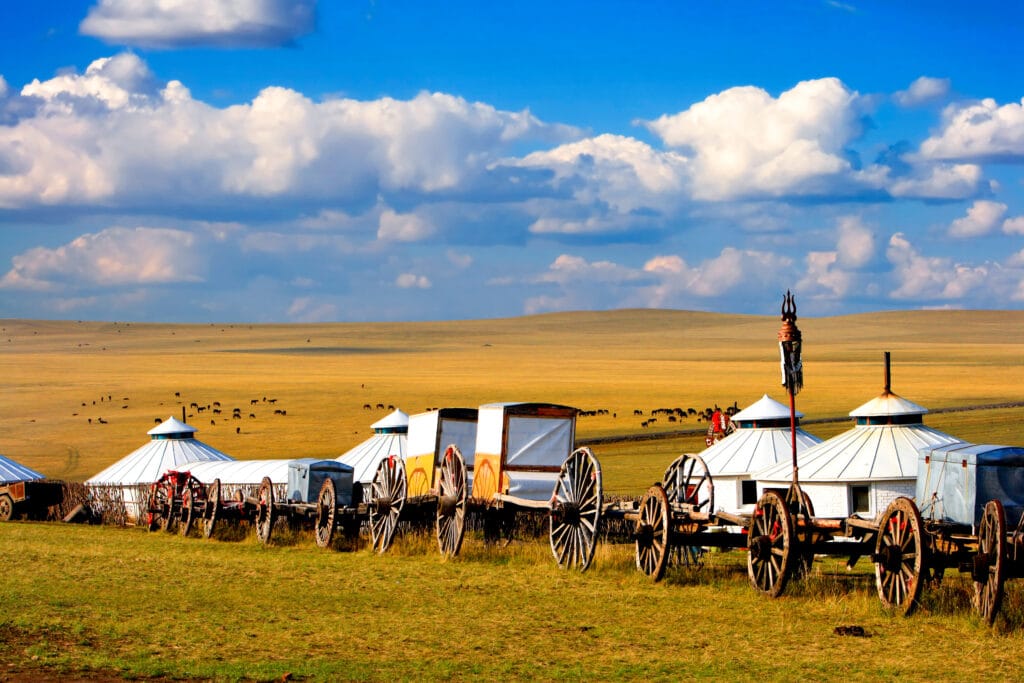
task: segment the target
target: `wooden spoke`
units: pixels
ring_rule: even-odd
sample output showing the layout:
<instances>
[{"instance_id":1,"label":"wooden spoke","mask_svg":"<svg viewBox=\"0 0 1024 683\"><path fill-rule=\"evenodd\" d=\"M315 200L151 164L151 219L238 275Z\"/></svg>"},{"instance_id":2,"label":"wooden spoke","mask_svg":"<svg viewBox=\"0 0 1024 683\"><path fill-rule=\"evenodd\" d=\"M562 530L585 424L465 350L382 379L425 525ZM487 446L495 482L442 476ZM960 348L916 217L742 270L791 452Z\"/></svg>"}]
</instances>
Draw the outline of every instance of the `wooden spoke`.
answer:
<instances>
[{"instance_id":1,"label":"wooden spoke","mask_svg":"<svg viewBox=\"0 0 1024 683\"><path fill-rule=\"evenodd\" d=\"M975 592L974 604L980 616L991 626L994 622L1002 603L1007 570L1007 554L1006 543L1007 529L1004 506L1000 500L994 499L986 504L978 531L978 552L974 559L972 572Z\"/></svg>"},{"instance_id":2,"label":"wooden spoke","mask_svg":"<svg viewBox=\"0 0 1024 683\"><path fill-rule=\"evenodd\" d=\"M560 567L586 571L593 559L603 500L601 471L599 463L590 449L585 447L576 450L568 456L562 465L552 496L552 507L549 519L550 530L549 535L553 555Z\"/></svg>"},{"instance_id":3,"label":"wooden spoke","mask_svg":"<svg viewBox=\"0 0 1024 683\"><path fill-rule=\"evenodd\" d=\"M636 564L640 571L658 581L663 578L667 565L669 550L669 533L670 529L669 500L664 488L658 483L648 489L640 503L639 514L634 531Z\"/></svg>"},{"instance_id":4,"label":"wooden spoke","mask_svg":"<svg viewBox=\"0 0 1024 683\"><path fill-rule=\"evenodd\" d=\"M400 513L405 501L407 486L404 465L400 459L393 455L382 459L379 464L372 483L369 504L369 516L373 551L380 553L385 552L390 546L396 530Z\"/></svg>"},{"instance_id":5,"label":"wooden spoke","mask_svg":"<svg viewBox=\"0 0 1024 683\"><path fill-rule=\"evenodd\" d=\"M161 525L161 521L165 512L166 506L166 491L160 482L151 485L149 496L147 502L148 527L149 531L156 531Z\"/></svg>"},{"instance_id":6,"label":"wooden spoke","mask_svg":"<svg viewBox=\"0 0 1024 683\"><path fill-rule=\"evenodd\" d=\"M255 518L257 537L263 544L269 544L274 523L276 519L276 511L274 507L274 498L273 485L269 477L263 477L257 493L257 498Z\"/></svg>"},{"instance_id":7,"label":"wooden spoke","mask_svg":"<svg viewBox=\"0 0 1024 683\"><path fill-rule=\"evenodd\" d=\"M790 485L786 495L786 504L793 517L794 529L794 553L793 576L802 577L810 573L813 564L814 552L810 549L815 540L812 521L814 516L814 510L812 502L808 494L800 488L798 484L794 483Z\"/></svg>"},{"instance_id":8,"label":"wooden spoke","mask_svg":"<svg viewBox=\"0 0 1024 683\"><path fill-rule=\"evenodd\" d=\"M683 454L670 464L665 473L663 481L663 487L670 503L675 504L683 504L691 506L694 511L709 512L714 512L714 487L712 478L704 461L699 455Z\"/></svg>"},{"instance_id":9,"label":"wooden spoke","mask_svg":"<svg viewBox=\"0 0 1024 683\"><path fill-rule=\"evenodd\" d=\"M0 496L0 521L7 521L11 520L13 516L14 506L13 500L10 495L4 494Z\"/></svg>"},{"instance_id":10,"label":"wooden spoke","mask_svg":"<svg viewBox=\"0 0 1024 683\"><path fill-rule=\"evenodd\" d=\"M872 558L875 564L876 582L879 597L884 607L907 616L914 610L919 599L923 583L922 576L927 569L926 550L923 544L923 522L917 507L912 500L900 496L890 504L880 519L880 525L876 541L876 551Z\"/></svg>"},{"instance_id":11,"label":"wooden spoke","mask_svg":"<svg viewBox=\"0 0 1024 683\"><path fill-rule=\"evenodd\" d=\"M205 538L211 538L215 530L221 511L221 483L218 477L210 486L207 491L206 505L202 521L203 526L202 531Z\"/></svg>"},{"instance_id":12,"label":"wooden spoke","mask_svg":"<svg viewBox=\"0 0 1024 683\"><path fill-rule=\"evenodd\" d=\"M179 532L183 537L187 537L192 529L195 513L195 495L191 487L186 486L182 493L182 499L179 526Z\"/></svg>"},{"instance_id":13,"label":"wooden spoke","mask_svg":"<svg viewBox=\"0 0 1024 683\"><path fill-rule=\"evenodd\" d=\"M459 554L464 536L467 499L467 469L460 449L455 445L450 445L446 449L441 462L439 487L435 523L436 535L440 552L444 557L453 557Z\"/></svg>"},{"instance_id":14,"label":"wooden spoke","mask_svg":"<svg viewBox=\"0 0 1024 683\"><path fill-rule=\"evenodd\" d=\"M327 476L322 485L318 496L317 507L317 514L315 522L315 535L317 545L322 548L326 548L330 546L335 531L336 505L336 488L333 480Z\"/></svg>"},{"instance_id":15,"label":"wooden spoke","mask_svg":"<svg viewBox=\"0 0 1024 683\"><path fill-rule=\"evenodd\" d=\"M793 535L793 520L788 508L780 496L770 491L764 494L755 506L748 530L748 575L752 586L758 591L775 598L782 594L790 577Z\"/></svg>"},{"instance_id":16,"label":"wooden spoke","mask_svg":"<svg viewBox=\"0 0 1024 683\"><path fill-rule=\"evenodd\" d=\"M172 532L174 529L174 510L175 488L173 480L169 480L161 487L163 490L163 511L160 517L159 527L166 532Z\"/></svg>"}]
</instances>

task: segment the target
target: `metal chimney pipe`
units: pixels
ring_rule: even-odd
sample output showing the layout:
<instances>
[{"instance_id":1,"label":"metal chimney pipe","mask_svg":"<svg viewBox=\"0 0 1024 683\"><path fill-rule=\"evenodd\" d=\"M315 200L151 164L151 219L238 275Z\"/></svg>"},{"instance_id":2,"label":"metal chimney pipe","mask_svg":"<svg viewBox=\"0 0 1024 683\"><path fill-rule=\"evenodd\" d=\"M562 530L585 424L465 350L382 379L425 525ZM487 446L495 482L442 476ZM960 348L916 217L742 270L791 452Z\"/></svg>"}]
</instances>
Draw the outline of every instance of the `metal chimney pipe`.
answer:
<instances>
[{"instance_id":1,"label":"metal chimney pipe","mask_svg":"<svg viewBox=\"0 0 1024 683\"><path fill-rule=\"evenodd\" d=\"M884 351L884 393L888 395L891 391L891 378L890 355L890 351Z\"/></svg>"}]
</instances>

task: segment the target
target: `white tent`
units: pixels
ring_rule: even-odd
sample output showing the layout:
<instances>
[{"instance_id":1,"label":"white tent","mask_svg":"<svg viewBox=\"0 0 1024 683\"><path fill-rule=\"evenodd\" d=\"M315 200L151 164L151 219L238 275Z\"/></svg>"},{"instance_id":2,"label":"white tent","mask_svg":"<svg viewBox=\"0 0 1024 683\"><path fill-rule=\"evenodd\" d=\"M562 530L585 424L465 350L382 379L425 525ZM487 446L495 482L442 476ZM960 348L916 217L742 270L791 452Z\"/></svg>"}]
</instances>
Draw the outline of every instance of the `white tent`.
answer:
<instances>
[{"instance_id":1,"label":"white tent","mask_svg":"<svg viewBox=\"0 0 1024 683\"><path fill-rule=\"evenodd\" d=\"M45 479L44 475L0 454L0 484L4 484L22 481L31 481Z\"/></svg>"},{"instance_id":2,"label":"white tent","mask_svg":"<svg viewBox=\"0 0 1024 683\"><path fill-rule=\"evenodd\" d=\"M137 520L141 511L140 488L156 481L168 470L179 469L189 463L217 460L233 460L229 456L195 439L196 429L172 417L147 432L152 437L149 442L87 480L86 485L121 488L127 514L130 519Z\"/></svg>"},{"instance_id":3,"label":"white tent","mask_svg":"<svg viewBox=\"0 0 1024 683\"><path fill-rule=\"evenodd\" d=\"M789 408L765 395L761 399L734 415L731 419L738 429L700 453L708 468L714 483L716 509L732 512L751 512L758 498L757 487L751 474L777 463L792 464L792 446ZM822 440L798 427L796 431L797 453L802 452ZM797 424L803 415L797 411Z\"/></svg>"},{"instance_id":4,"label":"white tent","mask_svg":"<svg viewBox=\"0 0 1024 683\"><path fill-rule=\"evenodd\" d=\"M467 487L471 486L476 441L478 413L477 409L459 408L441 408L409 416L407 451L405 464L408 481L408 494L410 498L427 495L438 483L441 459L446 448L453 444L459 448L467 468Z\"/></svg>"},{"instance_id":5,"label":"white tent","mask_svg":"<svg viewBox=\"0 0 1024 683\"><path fill-rule=\"evenodd\" d=\"M870 518L876 517L898 496L915 496L918 449L956 443L961 440L922 424L927 409L888 391L850 412L857 424L854 428L803 451L798 458L799 485L810 498L818 517L843 518L856 514ZM781 462L754 474L760 495L765 489L788 487L792 480L792 466L790 462Z\"/></svg>"},{"instance_id":6,"label":"white tent","mask_svg":"<svg viewBox=\"0 0 1024 683\"><path fill-rule=\"evenodd\" d=\"M354 483L369 484L373 479L379 464L383 459L392 456L404 461L407 456L407 435L409 424L409 416L401 410L396 410L370 426L374 431L374 435L368 439L335 459L352 467L354 471Z\"/></svg>"}]
</instances>

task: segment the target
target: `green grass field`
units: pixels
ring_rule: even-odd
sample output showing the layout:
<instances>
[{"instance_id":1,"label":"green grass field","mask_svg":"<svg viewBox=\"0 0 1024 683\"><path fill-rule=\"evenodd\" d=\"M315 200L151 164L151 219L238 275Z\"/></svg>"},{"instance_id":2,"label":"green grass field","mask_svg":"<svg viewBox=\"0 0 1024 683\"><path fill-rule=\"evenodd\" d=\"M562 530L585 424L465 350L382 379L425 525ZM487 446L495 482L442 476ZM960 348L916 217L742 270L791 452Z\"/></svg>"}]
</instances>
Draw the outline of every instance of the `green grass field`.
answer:
<instances>
[{"instance_id":1,"label":"green grass field","mask_svg":"<svg viewBox=\"0 0 1024 683\"><path fill-rule=\"evenodd\" d=\"M360 550L321 551L304 532L267 549L250 540L209 542L127 529L16 522L1 525L0 678L161 678L377 680L724 678L728 680L1021 678L1018 653L1024 638L1024 595L1011 581L1004 614L990 631L969 610L969 583L954 572L909 620L888 615L879 607L869 563L847 573L837 558L817 561L814 574L775 602L756 595L747 584L743 553L713 553L700 572L672 571L663 583L652 584L633 569L631 546L601 544L593 569L583 576L557 570L542 538L493 549L474 536L456 561L440 560L429 538L402 536L385 557ZM521 319L394 324L254 325L175 325L1 320L0 452L57 479L82 480L144 444L155 421L187 410L201 440L238 458L336 456L370 436L370 425L394 405L408 412L512 400L553 401L609 414L578 419L577 438L618 437L595 447L609 493L640 494L679 453L703 449L700 435L631 442L630 438L701 428L694 420L640 426L655 407L745 406L766 393L780 401L776 318L665 311L549 314ZM804 336L805 386L796 403L808 420L844 416L882 390L882 352L893 352L893 391L931 409L1024 401L1024 311L918 311L799 320ZM930 414L925 423L970 441L1019 444L1023 408ZM806 427L823 439L851 428L846 420ZM835 626L863 625L869 638L836 636ZM210 405L222 404L223 414L198 413L190 404ZM230 420L232 407L241 407L243 420Z\"/></svg>"}]
</instances>

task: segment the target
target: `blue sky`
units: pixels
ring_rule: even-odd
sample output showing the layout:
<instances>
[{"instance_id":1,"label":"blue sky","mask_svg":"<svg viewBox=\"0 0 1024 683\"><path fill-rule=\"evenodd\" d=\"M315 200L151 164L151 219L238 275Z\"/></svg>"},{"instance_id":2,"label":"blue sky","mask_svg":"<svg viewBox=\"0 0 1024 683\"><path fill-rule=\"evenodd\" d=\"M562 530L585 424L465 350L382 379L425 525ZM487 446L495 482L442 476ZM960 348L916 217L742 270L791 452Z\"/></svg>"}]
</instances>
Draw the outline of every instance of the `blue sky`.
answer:
<instances>
[{"instance_id":1,"label":"blue sky","mask_svg":"<svg viewBox=\"0 0 1024 683\"><path fill-rule=\"evenodd\" d=\"M795 291L801 316L922 308L1022 308L1024 298L1024 11L1014 3L862 2L441 3L290 0L68 0L58 3L5 2L0 10L0 318L16 317L189 322L375 321L499 317L554 311L649 307L774 314L786 289Z\"/></svg>"}]
</instances>

